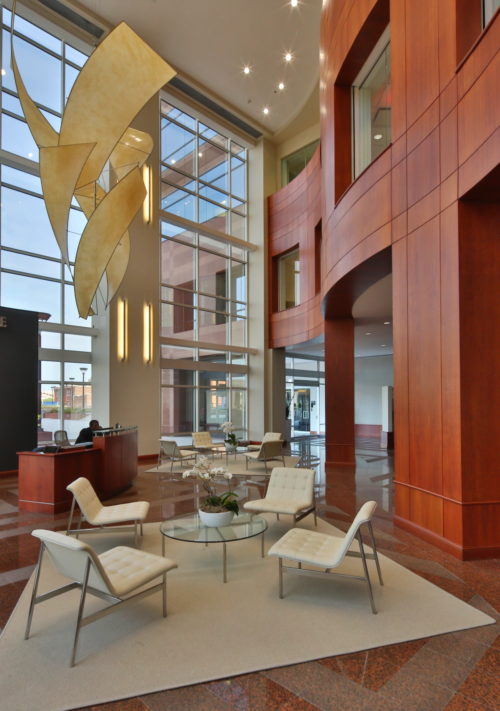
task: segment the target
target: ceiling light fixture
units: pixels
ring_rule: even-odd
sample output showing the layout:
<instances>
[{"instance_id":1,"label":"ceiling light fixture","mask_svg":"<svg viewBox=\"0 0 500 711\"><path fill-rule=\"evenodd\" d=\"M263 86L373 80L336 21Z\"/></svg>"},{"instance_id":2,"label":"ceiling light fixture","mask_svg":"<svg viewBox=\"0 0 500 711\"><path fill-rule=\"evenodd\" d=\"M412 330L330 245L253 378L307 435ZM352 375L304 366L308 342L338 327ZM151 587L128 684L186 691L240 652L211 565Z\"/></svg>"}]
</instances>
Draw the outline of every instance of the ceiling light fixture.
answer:
<instances>
[{"instance_id":1,"label":"ceiling light fixture","mask_svg":"<svg viewBox=\"0 0 500 711\"><path fill-rule=\"evenodd\" d=\"M284 58L286 62L288 62L292 61L293 57L293 55L291 52L287 52L284 54Z\"/></svg>"},{"instance_id":2,"label":"ceiling light fixture","mask_svg":"<svg viewBox=\"0 0 500 711\"><path fill-rule=\"evenodd\" d=\"M373 136L374 140L381 140L383 137L383 135L379 133Z\"/></svg>"},{"instance_id":3,"label":"ceiling light fixture","mask_svg":"<svg viewBox=\"0 0 500 711\"><path fill-rule=\"evenodd\" d=\"M203 153L201 152L199 152L198 155L199 158L203 157Z\"/></svg>"},{"instance_id":4,"label":"ceiling light fixture","mask_svg":"<svg viewBox=\"0 0 500 711\"><path fill-rule=\"evenodd\" d=\"M366 332L365 335L370 336L368 335L372 335L372 332Z\"/></svg>"},{"instance_id":5,"label":"ceiling light fixture","mask_svg":"<svg viewBox=\"0 0 500 711\"><path fill-rule=\"evenodd\" d=\"M176 161L175 159L171 159L170 162L173 166L176 162Z\"/></svg>"},{"instance_id":6,"label":"ceiling light fixture","mask_svg":"<svg viewBox=\"0 0 500 711\"><path fill-rule=\"evenodd\" d=\"M263 113L266 115L270 114L269 113L269 109L267 106L263 108Z\"/></svg>"},{"instance_id":7,"label":"ceiling light fixture","mask_svg":"<svg viewBox=\"0 0 500 711\"><path fill-rule=\"evenodd\" d=\"M285 85L284 82L280 82L278 85L278 89L281 91L285 89Z\"/></svg>"},{"instance_id":8,"label":"ceiling light fixture","mask_svg":"<svg viewBox=\"0 0 500 711\"><path fill-rule=\"evenodd\" d=\"M250 74L251 70L250 66L249 65L245 65L243 69L243 73L246 75Z\"/></svg>"},{"instance_id":9,"label":"ceiling light fixture","mask_svg":"<svg viewBox=\"0 0 500 711\"><path fill-rule=\"evenodd\" d=\"M298 0L290 0L290 3L291 7L297 7L298 5Z\"/></svg>"},{"instance_id":10,"label":"ceiling light fixture","mask_svg":"<svg viewBox=\"0 0 500 711\"><path fill-rule=\"evenodd\" d=\"M381 344L382 349L383 348L388 346L385 344Z\"/></svg>"},{"instance_id":11,"label":"ceiling light fixture","mask_svg":"<svg viewBox=\"0 0 500 711\"><path fill-rule=\"evenodd\" d=\"M391 323L390 321L386 321L385 320L384 325L390 325Z\"/></svg>"}]
</instances>

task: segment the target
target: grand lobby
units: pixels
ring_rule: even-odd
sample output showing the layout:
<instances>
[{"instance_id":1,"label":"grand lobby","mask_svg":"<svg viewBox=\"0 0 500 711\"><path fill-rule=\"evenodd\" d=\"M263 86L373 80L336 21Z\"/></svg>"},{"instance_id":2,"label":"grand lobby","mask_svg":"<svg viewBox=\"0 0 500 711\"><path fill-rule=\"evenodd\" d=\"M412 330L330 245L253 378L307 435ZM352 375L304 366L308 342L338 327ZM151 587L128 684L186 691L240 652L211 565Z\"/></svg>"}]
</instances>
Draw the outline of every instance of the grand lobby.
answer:
<instances>
[{"instance_id":1,"label":"grand lobby","mask_svg":"<svg viewBox=\"0 0 500 711\"><path fill-rule=\"evenodd\" d=\"M105 505L149 502L145 531L197 511L200 491L182 475L183 461L165 462L165 442L175 442L188 458L197 432L211 433L210 461L233 472L239 506L265 495L269 462L247 460L268 433L280 433L282 465L314 470L314 498L321 531L346 532L363 503L375 501L373 527L387 588L375 586L379 610L362 642L333 641L329 656L314 649L315 625L310 623L311 650L289 662L283 642L256 630L255 639L276 650L275 663L215 664L216 670L150 685L137 670L139 693L123 692L118 678L111 693L79 689L75 699L35 694L44 674L32 667L32 711L275 711L383 710L390 711L496 711L499 697L500 480L498 462L500 223L499 66L500 8L499 0L189 0L23 0L2 0L0 296L0 628L6 630L0 652L9 657L14 617L25 604L41 545L33 529L66 532L71 498L64 486L81 475L94 479ZM397 569L429 583L420 613L407 606L418 630L393 632L386 603L394 593ZM47 186L62 194L70 180L70 157L48 165L42 132L69 152L87 146L84 167L67 198L67 225L58 230ZM484 622L423 624L436 588L443 593L443 611L456 598ZM190 620L176 592L185 549L173 548L179 569L169 572L169 617L161 619L159 596L150 603L164 626ZM78 435L94 419L118 437L129 433L134 445L116 455L100 435L85 449L73 448ZM210 635L228 634L233 614L261 620L250 598L228 610L227 630L204 631L202 654L212 656ZM90 195L83 175L108 128L110 148ZM228 581L218 581L228 596L245 569L237 554L240 543L228 546ZM102 70L83 103L77 104L79 80L99 52ZM112 650L129 644L118 622L102 674L113 677ZM33 328L31 351L15 340L19 313ZM110 207L109 199L135 172L141 187ZM47 468L59 460L64 484L47 495ZM119 673L141 667L141 642L133 646ZM82 654L75 670L91 669L90 656L106 653L103 637L90 655ZM221 455L227 421L240 447ZM362 597L364 609L353 618L359 636L371 611ZM102 266L94 286L88 287L91 271L89 255ZM112 137L113 115L132 116ZM106 256L105 232L115 234L114 253ZM298 605L311 605L307 587L299 587ZM119 46L123 22L136 34ZM331 607L342 607L330 580ZM61 145L72 120L75 139ZM43 604L34 614L40 625L43 634ZM265 585L254 579L256 602ZM259 644L246 632L241 645ZM314 526L311 515L296 528ZM355 595L344 610L347 621ZM133 547L133 536L119 542Z\"/></svg>"}]
</instances>

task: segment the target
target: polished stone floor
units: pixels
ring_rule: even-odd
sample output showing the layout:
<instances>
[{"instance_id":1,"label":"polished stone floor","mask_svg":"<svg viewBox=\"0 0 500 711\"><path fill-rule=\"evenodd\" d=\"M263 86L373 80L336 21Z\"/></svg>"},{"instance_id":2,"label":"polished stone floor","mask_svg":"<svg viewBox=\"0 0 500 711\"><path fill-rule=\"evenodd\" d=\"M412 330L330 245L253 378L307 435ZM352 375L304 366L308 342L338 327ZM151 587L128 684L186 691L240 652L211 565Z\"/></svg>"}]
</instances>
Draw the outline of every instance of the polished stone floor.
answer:
<instances>
[{"instance_id":1,"label":"polished stone floor","mask_svg":"<svg viewBox=\"0 0 500 711\"><path fill-rule=\"evenodd\" d=\"M494 711L500 709L500 628L498 623L490 626L284 667L91 707L93 711L371 711ZM438 586L498 619L500 603L500 560L462 562L396 527L393 523L392 459L370 439L357 442L357 467L324 469L324 450L320 442L310 447L310 455L319 458L317 489L320 516L345 530L357 509L365 500L374 499L378 504L374 525L380 551ZM29 533L36 527L65 529L66 513L55 517L17 511L17 478L0 478L0 627L4 626L33 569L39 544ZM113 502L146 499L152 502L148 520L156 521L193 511L193 486L185 482L159 481L156 474L145 473L152 463L139 466L135 486ZM256 497L258 491L242 488L241 496Z\"/></svg>"}]
</instances>

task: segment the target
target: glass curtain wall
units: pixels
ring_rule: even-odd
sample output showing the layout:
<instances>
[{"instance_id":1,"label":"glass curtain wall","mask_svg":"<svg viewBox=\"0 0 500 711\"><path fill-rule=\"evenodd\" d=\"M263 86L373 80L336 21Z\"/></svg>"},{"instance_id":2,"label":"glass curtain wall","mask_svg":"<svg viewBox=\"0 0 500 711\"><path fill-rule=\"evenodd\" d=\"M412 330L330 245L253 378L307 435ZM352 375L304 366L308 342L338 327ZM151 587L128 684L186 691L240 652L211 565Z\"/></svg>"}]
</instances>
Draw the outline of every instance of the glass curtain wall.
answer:
<instances>
[{"instance_id":1,"label":"glass curtain wall","mask_svg":"<svg viewBox=\"0 0 500 711\"><path fill-rule=\"evenodd\" d=\"M75 437L89 418L92 408L91 347L93 331L90 323L78 316L72 284L72 268L63 265L43 201L38 168L38 149L25 122L16 89L10 61L10 38L11 12L2 7L2 28L1 41L2 65L0 78L1 94L1 132L0 155L1 205L0 238L0 303L6 307L35 311L43 315L40 325L40 380L38 426L38 442L51 441L55 430L66 429L70 438ZM59 132L63 108L72 86L87 57L77 40L73 43L66 41L58 30L42 22L35 24L17 15L14 27L14 46L20 71L29 93L52 126ZM82 212L74 204L69 217L69 251L72 267L78 242L86 222Z\"/></svg>"},{"instance_id":2,"label":"glass curtain wall","mask_svg":"<svg viewBox=\"0 0 500 711\"><path fill-rule=\"evenodd\" d=\"M290 420L292 436L321 434L325 434L325 386L324 359L317 357L289 354L286 358L286 417Z\"/></svg>"},{"instance_id":3,"label":"glass curtain wall","mask_svg":"<svg viewBox=\"0 0 500 711\"><path fill-rule=\"evenodd\" d=\"M224 438L219 426L226 420L232 421L241 439L247 435L247 376L248 370L247 317L247 251L224 239L224 234L247 240L247 181L246 148L198 118L174 106L170 101L161 100L161 211L160 240L161 318L160 332L162 368L161 433L181 439L194 431L211 430L214 438ZM216 238L209 235L214 229L219 233Z\"/></svg>"}]
</instances>

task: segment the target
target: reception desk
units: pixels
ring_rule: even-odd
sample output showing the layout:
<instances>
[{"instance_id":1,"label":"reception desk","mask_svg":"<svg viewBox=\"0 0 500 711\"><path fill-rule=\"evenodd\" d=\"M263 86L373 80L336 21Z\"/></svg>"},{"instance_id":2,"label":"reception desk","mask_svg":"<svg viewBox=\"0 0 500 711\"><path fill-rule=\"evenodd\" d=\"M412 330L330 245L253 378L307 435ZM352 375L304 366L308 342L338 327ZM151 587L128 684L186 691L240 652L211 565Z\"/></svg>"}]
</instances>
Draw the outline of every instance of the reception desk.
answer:
<instances>
[{"instance_id":1,"label":"reception desk","mask_svg":"<svg viewBox=\"0 0 500 711\"><path fill-rule=\"evenodd\" d=\"M91 483L100 497L106 499L123 491L131 485L137 474L137 427L102 430L94 438L91 448L67 448L55 453L18 452L19 490L19 510L54 514L69 510L73 496L66 490L66 486L80 476L87 478Z\"/></svg>"}]
</instances>

